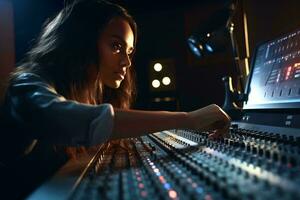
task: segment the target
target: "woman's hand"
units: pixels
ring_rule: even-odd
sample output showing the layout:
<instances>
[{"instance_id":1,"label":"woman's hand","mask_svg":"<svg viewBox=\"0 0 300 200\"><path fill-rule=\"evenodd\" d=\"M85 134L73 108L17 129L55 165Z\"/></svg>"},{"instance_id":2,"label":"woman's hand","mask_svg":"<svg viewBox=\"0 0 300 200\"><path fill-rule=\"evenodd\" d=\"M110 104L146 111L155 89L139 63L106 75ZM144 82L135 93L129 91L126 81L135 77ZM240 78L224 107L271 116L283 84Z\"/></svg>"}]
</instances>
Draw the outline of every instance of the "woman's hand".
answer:
<instances>
[{"instance_id":1,"label":"woman's hand","mask_svg":"<svg viewBox=\"0 0 300 200\"><path fill-rule=\"evenodd\" d=\"M218 106L214 104L205 107L188 113L187 115L188 119L188 126L192 129L199 131L208 131L212 133L208 136L211 138L217 138L225 136L228 134L231 120L229 116Z\"/></svg>"}]
</instances>

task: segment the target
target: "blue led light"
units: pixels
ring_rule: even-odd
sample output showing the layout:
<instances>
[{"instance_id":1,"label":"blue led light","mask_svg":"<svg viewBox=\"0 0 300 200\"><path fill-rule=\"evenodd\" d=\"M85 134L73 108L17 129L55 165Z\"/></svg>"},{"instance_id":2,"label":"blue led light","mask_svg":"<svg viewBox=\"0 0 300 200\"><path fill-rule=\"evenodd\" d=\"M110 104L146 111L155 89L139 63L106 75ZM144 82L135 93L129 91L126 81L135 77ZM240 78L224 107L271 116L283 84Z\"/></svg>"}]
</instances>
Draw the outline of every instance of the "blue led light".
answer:
<instances>
[{"instance_id":1,"label":"blue led light","mask_svg":"<svg viewBox=\"0 0 300 200\"><path fill-rule=\"evenodd\" d=\"M205 44L207 51L212 52L214 51L212 47L208 44Z\"/></svg>"},{"instance_id":2,"label":"blue led light","mask_svg":"<svg viewBox=\"0 0 300 200\"><path fill-rule=\"evenodd\" d=\"M202 194L204 191L202 187L197 187L196 192L200 194Z\"/></svg>"},{"instance_id":3,"label":"blue led light","mask_svg":"<svg viewBox=\"0 0 300 200\"><path fill-rule=\"evenodd\" d=\"M201 57L202 55L199 49L199 48L196 47L194 43L188 43L189 46L191 50L196 56Z\"/></svg>"},{"instance_id":4,"label":"blue led light","mask_svg":"<svg viewBox=\"0 0 300 200\"><path fill-rule=\"evenodd\" d=\"M169 183L165 183L164 186L165 189L169 190L171 187Z\"/></svg>"}]
</instances>

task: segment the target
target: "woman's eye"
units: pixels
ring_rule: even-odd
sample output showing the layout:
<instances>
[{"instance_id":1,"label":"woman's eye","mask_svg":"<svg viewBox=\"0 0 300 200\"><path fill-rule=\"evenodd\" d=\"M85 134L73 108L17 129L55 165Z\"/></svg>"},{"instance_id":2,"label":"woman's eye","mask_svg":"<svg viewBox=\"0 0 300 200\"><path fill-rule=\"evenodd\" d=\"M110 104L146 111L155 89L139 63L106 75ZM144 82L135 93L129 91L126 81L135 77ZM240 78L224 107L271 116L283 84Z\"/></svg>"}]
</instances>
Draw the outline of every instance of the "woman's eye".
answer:
<instances>
[{"instance_id":1,"label":"woman's eye","mask_svg":"<svg viewBox=\"0 0 300 200\"><path fill-rule=\"evenodd\" d=\"M120 53L122 48L123 47L119 44L112 44L112 50L114 54Z\"/></svg>"}]
</instances>

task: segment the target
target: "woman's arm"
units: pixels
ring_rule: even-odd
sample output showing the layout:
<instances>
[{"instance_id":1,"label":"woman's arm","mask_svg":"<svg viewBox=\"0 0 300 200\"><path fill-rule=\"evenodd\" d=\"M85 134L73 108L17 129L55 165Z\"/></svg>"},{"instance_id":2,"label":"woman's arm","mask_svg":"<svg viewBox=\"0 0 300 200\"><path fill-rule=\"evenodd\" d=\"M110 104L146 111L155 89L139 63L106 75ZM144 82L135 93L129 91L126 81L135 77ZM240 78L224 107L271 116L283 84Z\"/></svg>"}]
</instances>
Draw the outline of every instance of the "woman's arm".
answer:
<instances>
[{"instance_id":1,"label":"woman's arm","mask_svg":"<svg viewBox=\"0 0 300 200\"><path fill-rule=\"evenodd\" d=\"M214 104L208 106L189 113L183 112L152 111L127 110L115 109L115 115L113 132L111 138L113 139L130 137L134 137L145 134L170 129L191 129L201 131L215 131L210 137L216 137L224 134L228 131L230 120L229 116L224 112L221 108Z\"/></svg>"},{"instance_id":2,"label":"woman's arm","mask_svg":"<svg viewBox=\"0 0 300 200\"><path fill-rule=\"evenodd\" d=\"M112 139L131 137L135 137L141 135L169 129L188 128L187 121L188 121L187 117L187 113L183 112L154 111L129 110L115 109L115 113L114 126L112 135Z\"/></svg>"},{"instance_id":3,"label":"woman's arm","mask_svg":"<svg viewBox=\"0 0 300 200\"><path fill-rule=\"evenodd\" d=\"M28 74L20 77L12 83L8 91L7 96L6 109L9 114L18 124L31 130L31 134L26 137L34 139L43 139L55 144L76 145L84 145L89 146L105 142L109 139L114 139L130 137L134 137L163 130L172 129L191 129L201 131L212 131L217 130L212 136L217 136L226 133L228 130L230 119L219 107L214 104L189 113L181 112L153 111L123 110L114 108L109 104L103 104L96 106L87 105L68 100L56 93L57 92L38 76L32 74Z\"/></svg>"}]
</instances>

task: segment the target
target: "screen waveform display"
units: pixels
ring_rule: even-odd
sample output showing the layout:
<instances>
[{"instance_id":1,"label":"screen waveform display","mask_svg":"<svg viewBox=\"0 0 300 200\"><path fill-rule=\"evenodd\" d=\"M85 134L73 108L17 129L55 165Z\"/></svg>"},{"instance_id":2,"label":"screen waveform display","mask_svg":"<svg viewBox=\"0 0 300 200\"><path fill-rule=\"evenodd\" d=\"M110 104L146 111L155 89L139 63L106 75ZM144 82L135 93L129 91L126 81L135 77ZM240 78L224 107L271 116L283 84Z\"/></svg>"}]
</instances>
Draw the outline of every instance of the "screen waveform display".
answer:
<instances>
[{"instance_id":1,"label":"screen waveform display","mask_svg":"<svg viewBox=\"0 0 300 200\"><path fill-rule=\"evenodd\" d=\"M291 33L285 35L277 39L260 44L257 48L253 59L251 72L247 90L248 94L248 100L243 107L246 109L267 108L292 108L299 107L300 103L300 29Z\"/></svg>"}]
</instances>

